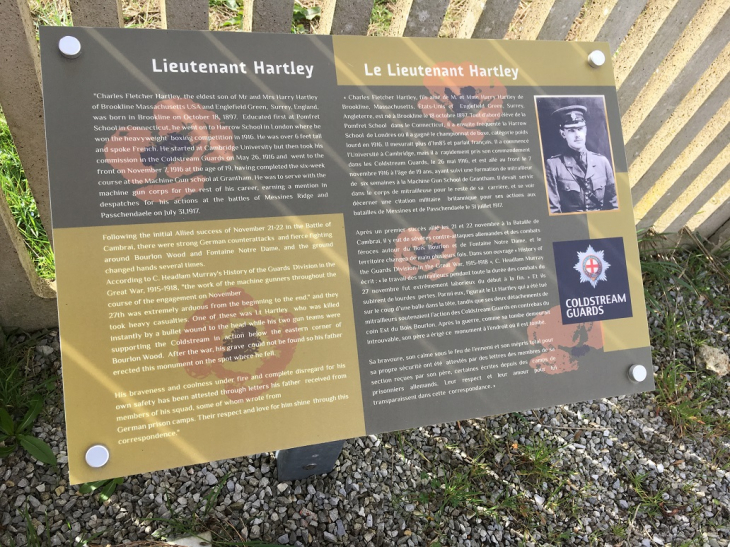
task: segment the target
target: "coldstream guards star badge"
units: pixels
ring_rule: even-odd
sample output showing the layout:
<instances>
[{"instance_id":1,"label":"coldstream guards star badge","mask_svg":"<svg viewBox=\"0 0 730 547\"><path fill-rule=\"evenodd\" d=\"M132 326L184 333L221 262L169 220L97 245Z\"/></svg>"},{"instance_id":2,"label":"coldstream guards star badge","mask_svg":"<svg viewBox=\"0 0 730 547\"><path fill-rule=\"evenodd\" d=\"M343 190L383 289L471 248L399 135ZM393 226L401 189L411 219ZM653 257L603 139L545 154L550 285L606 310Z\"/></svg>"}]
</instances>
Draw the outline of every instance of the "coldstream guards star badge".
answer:
<instances>
[{"instance_id":1,"label":"coldstream guards star badge","mask_svg":"<svg viewBox=\"0 0 730 547\"><path fill-rule=\"evenodd\" d=\"M610 265L604 258L604 254L603 250L595 251L590 244L585 252L578 252L578 262L573 268L580 273L580 283L589 282L595 288L599 281L607 281L606 272Z\"/></svg>"},{"instance_id":2,"label":"coldstream guards star badge","mask_svg":"<svg viewBox=\"0 0 730 547\"><path fill-rule=\"evenodd\" d=\"M631 317L633 313L623 239L619 237L553 242L553 247L562 323L565 325L593 321L601 321ZM606 274L610 267L610 280Z\"/></svg>"}]
</instances>

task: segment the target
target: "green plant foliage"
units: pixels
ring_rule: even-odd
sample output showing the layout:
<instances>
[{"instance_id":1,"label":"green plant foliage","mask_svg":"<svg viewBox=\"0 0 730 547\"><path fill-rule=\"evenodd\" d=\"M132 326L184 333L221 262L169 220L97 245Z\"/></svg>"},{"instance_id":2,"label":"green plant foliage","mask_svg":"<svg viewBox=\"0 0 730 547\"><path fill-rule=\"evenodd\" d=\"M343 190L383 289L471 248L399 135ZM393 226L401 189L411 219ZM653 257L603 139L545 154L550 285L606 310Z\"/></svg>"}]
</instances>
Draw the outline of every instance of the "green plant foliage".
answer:
<instances>
[{"instance_id":1,"label":"green plant foliage","mask_svg":"<svg viewBox=\"0 0 730 547\"><path fill-rule=\"evenodd\" d=\"M708 411L717 401L713 395L714 390L723 389L722 381L693 370L679 362L675 362L661 368L655 376L656 390L656 403L663 411L679 436L694 432L704 432L722 434L728 432L728 422L726 418Z\"/></svg>"},{"instance_id":2,"label":"green plant foliage","mask_svg":"<svg viewBox=\"0 0 730 547\"><path fill-rule=\"evenodd\" d=\"M92 493L98 490L99 498L101 502L107 501L114 493L117 487L124 482L124 477L116 477L118 478L108 479L92 482L85 483L80 486L79 491L82 494L87 494Z\"/></svg>"},{"instance_id":3,"label":"green plant foliage","mask_svg":"<svg viewBox=\"0 0 730 547\"><path fill-rule=\"evenodd\" d=\"M555 466L554 462L558 449L548 446L541 438L536 438L529 444L515 444L512 449L512 453L514 460L517 473L529 484L537 485L546 482L552 482L556 481L565 474L561 469Z\"/></svg>"},{"instance_id":4,"label":"green plant foliage","mask_svg":"<svg viewBox=\"0 0 730 547\"><path fill-rule=\"evenodd\" d=\"M300 34L309 32L309 25L306 23L311 23L315 18L319 17L321 13L321 9L319 6L307 7L304 6L297 1L295 1L293 11L293 19L291 32L295 34Z\"/></svg>"},{"instance_id":5,"label":"green plant foliage","mask_svg":"<svg viewBox=\"0 0 730 547\"><path fill-rule=\"evenodd\" d=\"M47 279L55 279L55 264L54 255L46 231L41 223L36 204L31 192L7 124L5 119L0 111L0 184L14 218L19 231L25 241L28 252L33 260L40 277Z\"/></svg>"},{"instance_id":6,"label":"green plant foliage","mask_svg":"<svg viewBox=\"0 0 730 547\"><path fill-rule=\"evenodd\" d=\"M166 539L180 537L198 537L203 531L209 531L212 536L212 545L217 546L243 547L247 546L256 547L274 547L274 544L257 541L243 541L238 530L227 521L219 518L215 509L223 487L229 480L232 474L228 473L196 503L183 507L176 503L177 495L167 491L163 497L165 505L171 516L167 518L150 517L145 520L152 522L158 522L166 525L167 530L160 529L152 534L157 539Z\"/></svg>"},{"instance_id":7,"label":"green plant foliage","mask_svg":"<svg viewBox=\"0 0 730 547\"><path fill-rule=\"evenodd\" d=\"M656 491L650 485L646 484L648 478L648 474L633 473L627 470L627 474L631 487L639 499L639 510L651 516L662 513L664 508L663 495L665 490Z\"/></svg>"},{"instance_id":8,"label":"green plant foliage","mask_svg":"<svg viewBox=\"0 0 730 547\"><path fill-rule=\"evenodd\" d=\"M448 508L462 508L469 504L477 502L481 499L482 493L477 490L468 472L464 472L456 470L447 477L430 479L430 491L421 494L418 500L422 503L435 503L437 507L435 512L439 517Z\"/></svg>"},{"instance_id":9,"label":"green plant foliage","mask_svg":"<svg viewBox=\"0 0 730 547\"><path fill-rule=\"evenodd\" d=\"M26 376L32 361L33 348L38 337L25 337L23 342L12 342L13 338L6 336L0 329L0 458L7 457L21 447L37 460L50 465L56 465L56 458L48 444L32 435L32 427L43 409L46 396L56 388L57 377L49 375L34 375L32 380Z\"/></svg>"},{"instance_id":10,"label":"green plant foliage","mask_svg":"<svg viewBox=\"0 0 730 547\"><path fill-rule=\"evenodd\" d=\"M375 0L371 14L368 35L373 36L385 36L387 34L392 22L394 10L394 3L390 0Z\"/></svg>"},{"instance_id":11,"label":"green plant foliage","mask_svg":"<svg viewBox=\"0 0 730 547\"><path fill-rule=\"evenodd\" d=\"M51 540L49 520L47 514L45 515L44 530L43 536L38 534L37 525L33 520L28 509L27 502L21 511L26 528L26 547L45 547L51 545ZM14 542L8 547L15 547Z\"/></svg>"},{"instance_id":12,"label":"green plant foliage","mask_svg":"<svg viewBox=\"0 0 730 547\"><path fill-rule=\"evenodd\" d=\"M643 278L654 358L659 367L655 375L656 393L654 399L657 409L673 427L678 436L700 433L713 437L725 435L730 431L730 419L710 410L726 389L723 380L697 366L695 359L700 347L722 332L713 332L714 326L702 320L709 308L721 312L730 309L730 268L725 247L710 253L706 244L699 236L685 230L681 234L692 243L692 247L669 246L665 235L649 231L639 233Z\"/></svg>"},{"instance_id":13,"label":"green plant foliage","mask_svg":"<svg viewBox=\"0 0 730 547\"><path fill-rule=\"evenodd\" d=\"M0 441L5 445L0 448L0 457L5 457L11 454L20 446L26 450L30 455L39 461L53 466L57 465L57 460L49 445L42 440L30 434L31 428L37 417L43 408L43 397L35 396L31 401L28 409L20 422L16 423L8 411L0 406Z\"/></svg>"},{"instance_id":14,"label":"green plant foliage","mask_svg":"<svg viewBox=\"0 0 730 547\"><path fill-rule=\"evenodd\" d=\"M241 27L243 22L244 10L243 0L210 0L211 7L223 6L232 11L237 12L235 16L221 24L221 27Z\"/></svg>"}]
</instances>

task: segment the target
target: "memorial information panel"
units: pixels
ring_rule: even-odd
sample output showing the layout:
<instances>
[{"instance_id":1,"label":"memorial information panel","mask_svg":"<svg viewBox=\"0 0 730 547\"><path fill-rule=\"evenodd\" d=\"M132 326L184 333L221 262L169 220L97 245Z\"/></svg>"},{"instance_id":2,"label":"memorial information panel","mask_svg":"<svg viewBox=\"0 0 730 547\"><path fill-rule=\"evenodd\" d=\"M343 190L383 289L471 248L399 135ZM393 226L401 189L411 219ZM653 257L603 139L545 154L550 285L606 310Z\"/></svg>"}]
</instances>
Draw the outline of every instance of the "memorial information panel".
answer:
<instances>
[{"instance_id":1,"label":"memorial information panel","mask_svg":"<svg viewBox=\"0 0 730 547\"><path fill-rule=\"evenodd\" d=\"M632 205L612 68L588 66L587 55L598 48L610 59L607 44L312 36L74 28L41 28L42 62L71 482L76 483L400 429L653 389L652 377L636 384L626 374L632 364L651 362ZM100 444L109 450L109 463L94 469L84 461L88 448ZM63 57L57 44L63 36L74 36L82 46L78 58Z\"/></svg>"}]
</instances>

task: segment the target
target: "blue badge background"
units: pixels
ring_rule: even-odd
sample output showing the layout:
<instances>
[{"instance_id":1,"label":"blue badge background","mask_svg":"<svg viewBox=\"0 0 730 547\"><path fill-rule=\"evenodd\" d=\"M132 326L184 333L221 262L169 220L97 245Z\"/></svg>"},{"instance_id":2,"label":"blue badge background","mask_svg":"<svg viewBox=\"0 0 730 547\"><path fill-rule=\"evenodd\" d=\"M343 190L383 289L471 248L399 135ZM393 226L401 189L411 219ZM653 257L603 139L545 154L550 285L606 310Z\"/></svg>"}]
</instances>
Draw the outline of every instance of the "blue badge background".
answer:
<instances>
[{"instance_id":1,"label":"blue badge background","mask_svg":"<svg viewBox=\"0 0 730 547\"><path fill-rule=\"evenodd\" d=\"M571 324L631 317L632 311L625 257L623 239L619 238L589 239L572 241L554 242L553 245L561 313L563 324ZM586 252L589 245L597 252L603 251L605 260L610 265L606 272L607 281L598 281L595 288L588 282L580 283L581 275L574 267L578 262L578 252ZM618 294L625 293L627 298L625 303L603 304L603 315L573 317L567 317L565 301L571 298L579 298Z\"/></svg>"}]
</instances>

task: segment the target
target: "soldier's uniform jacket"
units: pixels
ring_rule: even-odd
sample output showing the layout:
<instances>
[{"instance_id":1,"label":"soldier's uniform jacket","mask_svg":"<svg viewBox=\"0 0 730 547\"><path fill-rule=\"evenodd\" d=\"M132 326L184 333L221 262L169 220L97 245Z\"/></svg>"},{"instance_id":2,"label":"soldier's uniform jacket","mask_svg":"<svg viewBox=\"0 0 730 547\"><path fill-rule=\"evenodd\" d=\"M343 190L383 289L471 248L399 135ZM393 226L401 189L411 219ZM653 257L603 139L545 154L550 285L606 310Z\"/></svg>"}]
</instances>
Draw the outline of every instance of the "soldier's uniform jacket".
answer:
<instances>
[{"instance_id":1,"label":"soldier's uniform jacket","mask_svg":"<svg viewBox=\"0 0 730 547\"><path fill-rule=\"evenodd\" d=\"M605 156L587 150L586 167L585 172L579 164L576 157L569 153L557 155L548 159L546 163L546 172L550 213L580 212L617 209L617 199L615 181L611 164Z\"/></svg>"}]
</instances>

